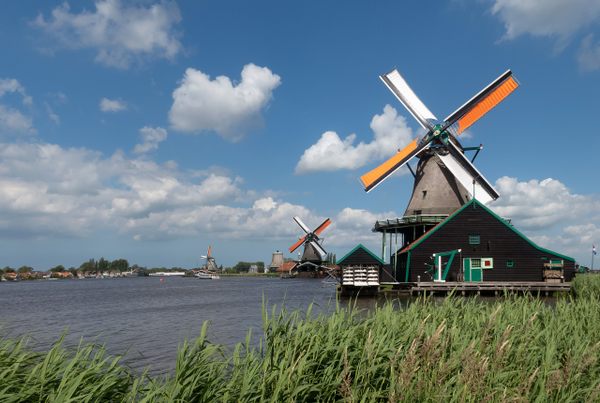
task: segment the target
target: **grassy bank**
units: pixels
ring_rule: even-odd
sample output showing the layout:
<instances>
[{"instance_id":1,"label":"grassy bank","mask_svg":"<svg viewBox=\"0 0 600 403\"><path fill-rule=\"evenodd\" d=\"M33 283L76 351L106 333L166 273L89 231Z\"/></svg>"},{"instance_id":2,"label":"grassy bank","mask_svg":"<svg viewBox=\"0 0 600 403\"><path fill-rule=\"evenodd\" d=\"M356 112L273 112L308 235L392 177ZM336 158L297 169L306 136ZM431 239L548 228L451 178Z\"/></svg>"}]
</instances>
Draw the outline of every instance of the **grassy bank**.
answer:
<instances>
[{"instance_id":1,"label":"grassy bank","mask_svg":"<svg viewBox=\"0 0 600 403\"><path fill-rule=\"evenodd\" d=\"M264 314L264 333L258 347L251 347L251 334L231 352L206 340L206 324L198 340L181 345L174 374L169 378L153 379L143 375L134 375L115 359L107 357L102 348L82 344L75 352L66 351L59 342L47 354L32 353L19 341L4 340L0 345L0 401L277 401L557 401L592 401L600 399L600 308L599 289L587 283L575 301L565 297L551 307L534 298L518 297L483 303L476 299L449 298L441 302L419 300L400 312L385 304L367 317L343 308L328 316L273 311Z\"/></svg>"}]
</instances>

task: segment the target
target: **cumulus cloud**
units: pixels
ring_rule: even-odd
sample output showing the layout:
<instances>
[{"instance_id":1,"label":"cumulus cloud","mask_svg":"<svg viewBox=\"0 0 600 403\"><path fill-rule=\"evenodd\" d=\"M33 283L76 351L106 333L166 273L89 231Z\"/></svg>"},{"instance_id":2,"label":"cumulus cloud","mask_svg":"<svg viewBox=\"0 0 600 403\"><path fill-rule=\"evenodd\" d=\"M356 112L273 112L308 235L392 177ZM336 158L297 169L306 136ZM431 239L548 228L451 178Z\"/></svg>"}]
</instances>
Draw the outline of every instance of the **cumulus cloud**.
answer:
<instances>
[{"instance_id":1,"label":"cumulus cloud","mask_svg":"<svg viewBox=\"0 0 600 403\"><path fill-rule=\"evenodd\" d=\"M583 39L580 47L578 53L578 60L580 68L584 71L591 71L600 69L600 41L596 42L594 41L594 37L591 33Z\"/></svg>"},{"instance_id":2,"label":"cumulus cloud","mask_svg":"<svg viewBox=\"0 0 600 403\"><path fill-rule=\"evenodd\" d=\"M24 87L20 84L18 80L14 79L0 79L0 98L6 94L11 93L16 93L20 95L22 100L23 105L30 106L32 105L32 99L26 92Z\"/></svg>"},{"instance_id":3,"label":"cumulus cloud","mask_svg":"<svg viewBox=\"0 0 600 403\"><path fill-rule=\"evenodd\" d=\"M166 140L167 136L167 132L164 128L158 127L154 128L148 127L143 127L140 131L140 135L142 142L135 145L133 152L137 154L142 154L157 149L160 142Z\"/></svg>"},{"instance_id":4,"label":"cumulus cloud","mask_svg":"<svg viewBox=\"0 0 600 403\"><path fill-rule=\"evenodd\" d=\"M73 148L66 149L53 144L0 144L0 158L4 162L0 168L0 233L12 233L18 231L36 236L46 236L54 234L73 236L86 236L92 229L107 228L132 231L149 216L166 212L172 214L201 206L206 209L220 202L236 200L242 193L237 178L210 175L198 181L189 178L170 164L160 165L152 161L126 158L121 152L106 158L96 152L87 149ZM170 229L165 222L149 233L169 233Z\"/></svg>"},{"instance_id":5,"label":"cumulus cloud","mask_svg":"<svg viewBox=\"0 0 600 403\"><path fill-rule=\"evenodd\" d=\"M126 103L121 100L116 99L112 99L104 98L104 97L100 100L99 104L100 110L103 112L117 112L122 111L127 109L127 107Z\"/></svg>"},{"instance_id":6,"label":"cumulus cloud","mask_svg":"<svg viewBox=\"0 0 600 403\"><path fill-rule=\"evenodd\" d=\"M520 181L516 178L502 177L495 182L501 197L490 206L495 212L504 217L510 218L517 229L521 230L541 246L580 258L586 254L586 249L591 242L600 241L600 232L594 223L600 221L600 199L592 195L583 195L572 193L565 184L555 179L549 178L541 180Z\"/></svg>"},{"instance_id":7,"label":"cumulus cloud","mask_svg":"<svg viewBox=\"0 0 600 403\"><path fill-rule=\"evenodd\" d=\"M241 74L241 82L234 84L229 77L221 76L211 79L209 75L192 68L187 69L178 87L173 91L173 103L169 113L170 122L173 128L180 131L192 133L198 133L206 131L213 131L225 138L232 141L240 140L248 130L258 126L262 123L261 113L271 100L274 89L280 85L282 79L266 67L260 67L253 64L248 64L243 67Z\"/></svg>"},{"instance_id":8,"label":"cumulus cloud","mask_svg":"<svg viewBox=\"0 0 600 403\"><path fill-rule=\"evenodd\" d=\"M181 171L173 164L159 164L147 159L129 158L120 151L107 158L98 152L83 148L65 148L52 144L20 144L0 144L0 159L4 162L0 166L0 236L32 238L49 237L92 237L98 231L112 231L137 240L173 239L208 234L215 239L262 240L292 245L301 232L291 218L297 214L310 226L315 227L326 218L308 207L243 189L241 178L209 172L201 178ZM370 231L375 219L396 215L392 213L375 214L366 210L345 208L331 216L333 224L324 234L326 250L354 247L358 241L376 247L379 237Z\"/></svg>"},{"instance_id":9,"label":"cumulus cloud","mask_svg":"<svg viewBox=\"0 0 600 403\"><path fill-rule=\"evenodd\" d=\"M600 3L596 0L547 0L543 1L533 0L495 0L492 9L492 13L500 18L505 27L505 39L510 40L526 34L536 37L546 37L556 39L557 50L561 51L571 42L577 33L585 32L600 23ZM587 71L600 68L599 46L593 43L593 38L589 35L582 40L578 57L578 61L582 70Z\"/></svg>"},{"instance_id":10,"label":"cumulus cloud","mask_svg":"<svg viewBox=\"0 0 600 403\"><path fill-rule=\"evenodd\" d=\"M547 0L543 1L533 0L495 0L491 11L503 21L506 31L505 35L507 39L513 39L524 34L543 37L557 37L563 40L567 40L576 32L597 22L600 17L600 3L595 0L572 0L568 1L558 0Z\"/></svg>"},{"instance_id":11,"label":"cumulus cloud","mask_svg":"<svg viewBox=\"0 0 600 403\"><path fill-rule=\"evenodd\" d=\"M67 2L53 9L47 18L40 13L32 23L33 26L43 31L52 42L51 47L60 46L71 49L92 49L96 51L96 61L107 66L122 68L127 68L134 62L148 57L173 59L182 49L175 26L182 20L176 2L164 2L148 5L130 5L119 0L97 0L94 11L83 10L80 14L72 12Z\"/></svg>"},{"instance_id":12,"label":"cumulus cloud","mask_svg":"<svg viewBox=\"0 0 600 403\"><path fill-rule=\"evenodd\" d=\"M399 217L396 213L391 211L375 213L364 209L358 209L348 207L344 208L332 218L333 223L330 235L327 235L327 239L328 245L339 246L352 247L359 243L361 243L375 251L381 242L381 234L372 232L372 229L376 221L388 218Z\"/></svg>"},{"instance_id":13,"label":"cumulus cloud","mask_svg":"<svg viewBox=\"0 0 600 403\"><path fill-rule=\"evenodd\" d=\"M35 133L31 117L26 114L21 110L7 105L0 102L0 132L12 134L17 133ZM8 79L0 79L0 100L10 94L16 94L20 100L22 105L28 107L33 104L33 100L27 93L22 85L15 79L10 78Z\"/></svg>"},{"instance_id":14,"label":"cumulus cloud","mask_svg":"<svg viewBox=\"0 0 600 403\"><path fill-rule=\"evenodd\" d=\"M396 109L389 105L385 105L382 115L376 115L372 118L370 126L374 134L373 140L369 143L361 142L355 145L356 134L351 134L342 140L336 132L330 131L323 133L317 142L304 151L294 171L299 174L321 171L330 171L359 168L375 160L382 159L390 156L408 144L413 139L413 132L408 126L404 117L397 114Z\"/></svg>"}]
</instances>

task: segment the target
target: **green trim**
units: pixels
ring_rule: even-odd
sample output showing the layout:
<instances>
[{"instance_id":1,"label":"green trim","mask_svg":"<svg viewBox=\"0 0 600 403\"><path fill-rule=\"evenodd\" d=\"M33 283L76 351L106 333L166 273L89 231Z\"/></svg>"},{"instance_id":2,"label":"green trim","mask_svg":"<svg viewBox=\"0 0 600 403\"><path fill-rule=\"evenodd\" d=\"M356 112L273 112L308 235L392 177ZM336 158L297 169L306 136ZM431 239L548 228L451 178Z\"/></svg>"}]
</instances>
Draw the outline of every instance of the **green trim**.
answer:
<instances>
[{"instance_id":1,"label":"green trim","mask_svg":"<svg viewBox=\"0 0 600 403\"><path fill-rule=\"evenodd\" d=\"M409 278L410 261L411 255L410 251L408 251L407 258L406 267L405 282L408 282Z\"/></svg>"},{"instance_id":2,"label":"green trim","mask_svg":"<svg viewBox=\"0 0 600 403\"><path fill-rule=\"evenodd\" d=\"M450 269L454 258L458 250L451 250L453 251L435 253L433 254L434 262L433 268L434 272L433 274L434 280L438 270L437 265L437 258L441 256L442 257L449 257L448 261L445 266L445 268L442 274L442 280L446 281L447 275Z\"/></svg>"},{"instance_id":3,"label":"green trim","mask_svg":"<svg viewBox=\"0 0 600 403\"><path fill-rule=\"evenodd\" d=\"M385 264L382 259L378 257L372 252L362 244L359 244L355 247L343 257L339 260L337 262L338 266L344 263L342 262L346 259L356 251L359 249L363 249L366 252L372 257L377 260L380 264L384 265Z\"/></svg>"},{"instance_id":4,"label":"green trim","mask_svg":"<svg viewBox=\"0 0 600 403\"><path fill-rule=\"evenodd\" d=\"M417 246L421 244L433 234L471 205L475 205L482 208L524 240L531 246L540 251L546 253L551 254L569 261L575 262L574 258L550 250L539 246L530 240L523 234L511 225L505 220L492 211L491 209L484 205L476 199L472 199L453 213L445 220L441 222L430 230L419 239L414 242L408 247L407 252L409 252Z\"/></svg>"}]
</instances>

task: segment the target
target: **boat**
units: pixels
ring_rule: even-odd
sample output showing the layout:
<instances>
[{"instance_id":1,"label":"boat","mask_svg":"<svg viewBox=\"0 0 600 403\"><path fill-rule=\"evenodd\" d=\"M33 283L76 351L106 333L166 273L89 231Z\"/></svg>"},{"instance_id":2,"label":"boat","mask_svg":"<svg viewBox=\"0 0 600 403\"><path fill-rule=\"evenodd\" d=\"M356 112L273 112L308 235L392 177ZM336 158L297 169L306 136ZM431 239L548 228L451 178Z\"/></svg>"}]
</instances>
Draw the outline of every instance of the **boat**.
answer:
<instances>
[{"instance_id":1,"label":"boat","mask_svg":"<svg viewBox=\"0 0 600 403\"><path fill-rule=\"evenodd\" d=\"M201 279L206 279L213 280L220 279L220 277L218 273L212 272L205 270L201 270L195 273L195 277Z\"/></svg>"},{"instance_id":2,"label":"boat","mask_svg":"<svg viewBox=\"0 0 600 403\"><path fill-rule=\"evenodd\" d=\"M184 272L173 271L169 271L167 272L155 272L148 274L149 276L154 277L168 277L181 276L185 276L186 273Z\"/></svg>"}]
</instances>

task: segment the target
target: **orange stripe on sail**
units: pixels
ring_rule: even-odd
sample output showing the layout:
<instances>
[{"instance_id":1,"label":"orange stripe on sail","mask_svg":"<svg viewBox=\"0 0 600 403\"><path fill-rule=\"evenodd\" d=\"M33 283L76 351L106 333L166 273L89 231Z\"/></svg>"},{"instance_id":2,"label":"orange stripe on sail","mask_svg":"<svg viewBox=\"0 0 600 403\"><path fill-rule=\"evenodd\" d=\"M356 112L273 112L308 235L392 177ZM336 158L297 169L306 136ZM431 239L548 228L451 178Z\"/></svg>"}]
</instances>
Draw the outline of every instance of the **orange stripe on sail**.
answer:
<instances>
[{"instance_id":1,"label":"orange stripe on sail","mask_svg":"<svg viewBox=\"0 0 600 403\"><path fill-rule=\"evenodd\" d=\"M331 220L328 218L313 232L317 235L318 235L331 224Z\"/></svg>"},{"instance_id":2,"label":"orange stripe on sail","mask_svg":"<svg viewBox=\"0 0 600 403\"><path fill-rule=\"evenodd\" d=\"M377 167L360 177L360 179L366 190L383 177L391 173L396 166L400 163L417 148L417 139L414 139L410 144L383 163Z\"/></svg>"},{"instance_id":3,"label":"orange stripe on sail","mask_svg":"<svg viewBox=\"0 0 600 403\"><path fill-rule=\"evenodd\" d=\"M515 79L511 76L478 103L462 117L458 121L458 132L459 134L463 132L484 115L496 106L509 95L519 86Z\"/></svg>"},{"instance_id":4,"label":"orange stripe on sail","mask_svg":"<svg viewBox=\"0 0 600 403\"><path fill-rule=\"evenodd\" d=\"M291 253L295 250L301 245L304 243L306 236L304 236L301 238L294 244L289 248L289 252Z\"/></svg>"}]
</instances>

